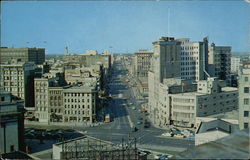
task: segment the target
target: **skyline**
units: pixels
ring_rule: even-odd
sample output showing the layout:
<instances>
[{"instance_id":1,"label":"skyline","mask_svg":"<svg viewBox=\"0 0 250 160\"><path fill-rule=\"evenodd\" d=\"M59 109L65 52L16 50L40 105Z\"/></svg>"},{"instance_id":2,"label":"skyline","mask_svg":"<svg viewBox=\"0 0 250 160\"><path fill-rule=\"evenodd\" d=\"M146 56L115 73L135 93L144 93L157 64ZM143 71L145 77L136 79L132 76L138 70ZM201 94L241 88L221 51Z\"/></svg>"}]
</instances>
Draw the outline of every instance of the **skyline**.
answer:
<instances>
[{"instance_id":1,"label":"skyline","mask_svg":"<svg viewBox=\"0 0 250 160\"><path fill-rule=\"evenodd\" d=\"M3 1L2 8L1 46L12 47L41 47L46 49L46 54L61 54L65 53L65 47L68 46L70 53L84 53L85 50L96 50L99 52L106 50L110 50L115 53L124 53L128 52L132 53L140 49L152 49L152 42L157 40L162 36L171 36L177 38L189 38L193 41L200 41L207 36L209 37L209 44L213 42L217 45L227 45L231 46L233 52L250 52L249 27L249 3L242 1L227 1L223 2L207 1L194 1L190 2L184 1L179 2L165 1L142 1L138 2L132 1L115 2L113 1L109 2L97 1L93 2L85 1L76 1L72 2L66 1L51 2L47 1L31 2L11 2Z\"/></svg>"}]
</instances>

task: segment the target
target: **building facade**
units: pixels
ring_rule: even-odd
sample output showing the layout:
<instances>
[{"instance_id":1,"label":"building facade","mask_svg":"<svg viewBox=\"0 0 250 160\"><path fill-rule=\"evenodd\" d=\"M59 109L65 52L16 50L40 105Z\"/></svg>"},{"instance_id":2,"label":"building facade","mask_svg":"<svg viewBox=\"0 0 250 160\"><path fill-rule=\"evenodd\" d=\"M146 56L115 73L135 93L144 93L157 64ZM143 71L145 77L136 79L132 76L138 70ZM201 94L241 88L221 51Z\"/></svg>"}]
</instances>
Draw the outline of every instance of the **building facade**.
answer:
<instances>
[{"instance_id":1,"label":"building facade","mask_svg":"<svg viewBox=\"0 0 250 160\"><path fill-rule=\"evenodd\" d=\"M237 74L239 70L240 66L241 58L239 57L231 57L231 73L233 73Z\"/></svg>"},{"instance_id":2,"label":"building facade","mask_svg":"<svg viewBox=\"0 0 250 160\"><path fill-rule=\"evenodd\" d=\"M193 81L205 80L208 75L207 76L208 68L208 42L207 38L204 38L203 42L191 42L190 39L186 38L176 39L181 42L181 51L180 53L181 57L180 62L181 60L180 66L181 64L181 78L184 79L195 80Z\"/></svg>"},{"instance_id":3,"label":"building facade","mask_svg":"<svg viewBox=\"0 0 250 160\"><path fill-rule=\"evenodd\" d=\"M3 87L5 91L12 92L10 93L24 100L24 106L27 107L34 107L34 84L35 64L32 62L17 62L17 60L12 60L10 63L6 64L1 64L0 67L0 87Z\"/></svg>"},{"instance_id":4,"label":"building facade","mask_svg":"<svg viewBox=\"0 0 250 160\"><path fill-rule=\"evenodd\" d=\"M1 47L0 50L0 58L1 56L0 63L2 64L12 60L12 59L16 59L19 62L33 62L36 64L43 64L45 61L45 49L43 48L13 48Z\"/></svg>"},{"instance_id":5,"label":"building facade","mask_svg":"<svg viewBox=\"0 0 250 160\"><path fill-rule=\"evenodd\" d=\"M250 65L244 65L243 68L240 69L239 74L239 125L240 129L250 128L250 118L249 114L250 110Z\"/></svg>"},{"instance_id":6,"label":"building facade","mask_svg":"<svg viewBox=\"0 0 250 160\"><path fill-rule=\"evenodd\" d=\"M95 87L87 86L74 86L63 90L64 102L64 111L63 122L83 123L84 122L93 122L96 120L96 116L97 102L98 95L97 91Z\"/></svg>"},{"instance_id":7,"label":"building facade","mask_svg":"<svg viewBox=\"0 0 250 160\"><path fill-rule=\"evenodd\" d=\"M17 151L24 151L24 112L23 101L21 100L17 100L13 99L13 97L10 93L5 91L2 89L0 89L0 154L2 154Z\"/></svg>"},{"instance_id":8,"label":"building facade","mask_svg":"<svg viewBox=\"0 0 250 160\"><path fill-rule=\"evenodd\" d=\"M38 118L39 122L47 123L56 122L80 123L87 122L94 122L96 117L97 104L98 92L96 85L87 83L83 85L84 84L77 84L73 86L62 86L58 85L58 77L54 78L48 78L42 77L44 78L35 78L35 106L36 110L35 113L35 117Z\"/></svg>"},{"instance_id":9,"label":"building facade","mask_svg":"<svg viewBox=\"0 0 250 160\"><path fill-rule=\"evenodd\" d=\"M238 108L238 92L237 88L229 87L223 87L220 81L215 78L208 78L208 80L199 81L197 85L182 81L183 80L175 80L167 79L162 83L159 84L159 97L157 105L153 107L149 110L150 116L154 123L161 126L162 125L172 124L182 126L194 127L195 123L196 117L204 117L215 114L227 112Z\"/></svg>"},{"instance_id":10,"label":"building facade","mask_svg":"<svg viewBox=\"0 0 250 160\"><path fill-rule=\"evenodd\" d=\"M229 84L230 79L231 67L231 47L229 46L215 46L215 45L213 42L210 47L209 45L209 56L208 63L214 66L214 74L213 76L217 77L222 80L226 80Z\"/></svg>"},{"instance_id":11,"label":"building facade","mask_svg":"<svg viewBox=\"0 0 250 160\"><path fill-rule=\"evenodd\" d=\"M139 78L140 77L148 77L148 73L150 66L151 60L153 53L153 51L145 50L140 50L134 53L134 75Z\"/></svg>"}]
</instances>

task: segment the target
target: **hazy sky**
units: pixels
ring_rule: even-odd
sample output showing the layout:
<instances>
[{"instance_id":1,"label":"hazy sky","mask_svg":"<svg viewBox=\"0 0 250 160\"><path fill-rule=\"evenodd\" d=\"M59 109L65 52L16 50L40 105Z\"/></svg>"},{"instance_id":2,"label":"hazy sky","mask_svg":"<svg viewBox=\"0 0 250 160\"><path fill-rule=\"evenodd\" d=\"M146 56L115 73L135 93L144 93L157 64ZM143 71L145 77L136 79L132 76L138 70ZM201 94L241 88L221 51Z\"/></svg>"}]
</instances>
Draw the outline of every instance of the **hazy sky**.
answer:
<instances>
[{"instance_id":1,"label":"hazy sky","mask_svg":"<svg viewBox=\"0 0 250 160\"><path fill-rule=\"evenodd\" d=\"M250 28L250 4L242 0L228 1L203 1L181 1L177 2L171 1L125 1L121 2L109 1L97 1L93 2L87 1L58 1L51 2L47 1L7 2L2 2L2 7L1 42L1 46L13 47L46 47L46 53L65 53L65 46L69 46L70 53L82 53L86 50L93 49L101 52L108 49L112 45L111 52L133 52L139 49L151 49L153 41L157 40L162 36L172 36L176 38L191 38L192 41L201 41L205 36L209 36L209 42L213 42L217 45L231 45L233 51L250 51Z\"/></svg>"}]
</instances>

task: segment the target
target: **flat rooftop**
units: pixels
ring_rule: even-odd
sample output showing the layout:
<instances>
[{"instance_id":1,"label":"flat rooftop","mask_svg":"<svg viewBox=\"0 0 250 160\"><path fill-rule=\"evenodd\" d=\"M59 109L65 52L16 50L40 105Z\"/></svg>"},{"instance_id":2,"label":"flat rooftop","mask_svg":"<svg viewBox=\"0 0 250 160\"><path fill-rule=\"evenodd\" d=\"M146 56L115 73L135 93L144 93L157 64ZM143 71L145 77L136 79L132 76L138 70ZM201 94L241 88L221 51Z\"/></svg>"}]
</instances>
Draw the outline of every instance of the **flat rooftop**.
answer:
<instances>
[{"instance_id":1,"label":"flat rooftop","mask_svg":"<svg viewBox=\"0 0 250 160\"><path fill-rule=\"evenodd\" d=\"M247 130L239 130L230 135L212 142L207 143L199 145L191 149L189 149L183 152L172 157L174 159L198 159L196 158L203 159L249 159L250 157L250 139L249 130L245 129Z\"/></svg>"}]
</instances>

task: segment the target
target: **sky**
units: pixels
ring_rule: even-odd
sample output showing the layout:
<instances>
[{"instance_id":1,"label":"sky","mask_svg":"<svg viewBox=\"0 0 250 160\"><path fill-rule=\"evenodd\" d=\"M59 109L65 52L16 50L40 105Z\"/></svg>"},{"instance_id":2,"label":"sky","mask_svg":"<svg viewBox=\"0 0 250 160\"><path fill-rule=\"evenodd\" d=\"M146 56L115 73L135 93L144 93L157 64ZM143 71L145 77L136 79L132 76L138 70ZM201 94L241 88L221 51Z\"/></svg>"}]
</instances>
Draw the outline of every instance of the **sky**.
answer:
<instances>
[{"instance_id":1,"label":"sky","mask_svg":"<svg viewBox=\"0 0 250 160\"><path fill-rule=\"evenodd\" d=\"M177 38L189 38L193 41L200 41L208 35L210 43L214 42L217 45L222 45L231 46L233 52L250 52L250 3L243 0L235 0L213 1L209 0L191 1L162 1L159 0L155 1L57 1L6 1L2 2L1 15L1 46L12 47L39 47L46 48L46 54L64 54L67 45L70 53L83 53L87 50L96 50L100 53L105 50L109 50L114 53L132 53L140 49L152 49L152 42L157 40L163 36L169 36Z\"/></svg>"}]
</instances>

